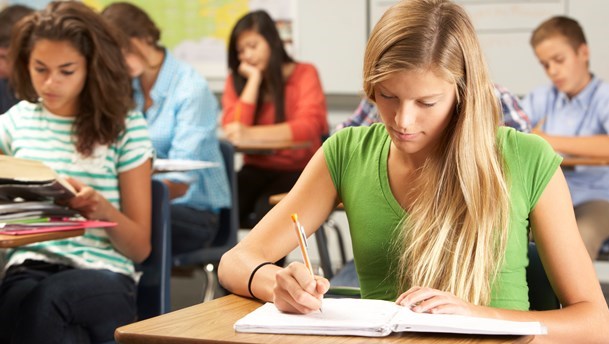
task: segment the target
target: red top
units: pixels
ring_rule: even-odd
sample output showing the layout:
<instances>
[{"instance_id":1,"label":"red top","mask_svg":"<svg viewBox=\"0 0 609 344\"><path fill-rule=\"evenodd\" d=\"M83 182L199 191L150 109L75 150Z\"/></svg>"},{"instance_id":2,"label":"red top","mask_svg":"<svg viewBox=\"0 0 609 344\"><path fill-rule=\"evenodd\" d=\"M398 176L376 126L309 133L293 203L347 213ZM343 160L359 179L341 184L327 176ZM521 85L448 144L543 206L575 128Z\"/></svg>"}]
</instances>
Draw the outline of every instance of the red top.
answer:
<instances>
[{"instance_id":1,"label":"red top","mask_svg":"<svg viewBox=\"0 0 609 344\"><path fill-rule=\"evenodd\" d=\"M325 99L317 71L313 65L304 63L297 63L292 73L288 78L285 84L285 118L290 127L294 141L310 141L312 146L302 149L279 150L275 153L268 155L245 155L244 164L274 170L298 171L303 169L321 144L322 135L328 134L327 111ZM245 103L240 100L234 89L232 74L226 80L224 92L222 98L223 113L222 120L222 126L234 121L235 110L239 103L240 111L239 121L246 125L268 125L275 124L275 105L270 101L264 103L256 120L254 120L255 104Z\"/></svg>"}]
</instances>

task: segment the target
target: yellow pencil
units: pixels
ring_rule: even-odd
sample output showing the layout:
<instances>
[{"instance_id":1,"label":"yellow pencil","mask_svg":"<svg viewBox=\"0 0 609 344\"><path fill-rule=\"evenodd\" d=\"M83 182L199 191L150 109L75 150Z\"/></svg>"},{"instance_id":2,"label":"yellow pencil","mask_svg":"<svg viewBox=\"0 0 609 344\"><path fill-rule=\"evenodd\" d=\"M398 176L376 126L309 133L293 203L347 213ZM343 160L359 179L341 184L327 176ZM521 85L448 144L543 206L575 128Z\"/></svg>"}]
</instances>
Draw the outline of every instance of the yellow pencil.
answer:
<instances>
[{"instance_id":1,"label":"yellow pencil","mask_svg":"<svg viewBox=\"0 0 609 344\"><path fill-rule=\"evenodd\" d=\"M295 212L291 217L294 224L294 229L295 229L304 263L309 270L312 276L314 276L312 267L308 253L308 247L306 239L306 235L303 228L299 222L298 216Z\"/></svg>"},{"instance_id":2,"label":"yellow pencil","mask_svg":"<svg viewBox=\"0 0 609 344\"><path fill-rule=\"evenodd\" d=\"M294 228L298 239L299 245L303 259L305 265L308 269L312 277L314 277L314 274L311 262L309 257L308 250L308 246L306 236L304 229L300 223L299 224L298 215L295 213L290 216L294 224ZM322 310L320 306L320 313Z\"/></svg>"}]
</instances>

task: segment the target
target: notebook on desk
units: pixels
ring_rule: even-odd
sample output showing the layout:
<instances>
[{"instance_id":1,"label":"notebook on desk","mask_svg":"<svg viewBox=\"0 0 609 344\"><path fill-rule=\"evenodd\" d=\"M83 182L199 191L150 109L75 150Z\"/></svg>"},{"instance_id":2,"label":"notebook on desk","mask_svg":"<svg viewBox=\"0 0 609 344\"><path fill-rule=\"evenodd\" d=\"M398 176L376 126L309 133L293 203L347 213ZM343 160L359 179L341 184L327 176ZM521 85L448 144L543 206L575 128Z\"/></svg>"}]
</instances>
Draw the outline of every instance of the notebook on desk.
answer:
<instances>
[{"instance_id":1,"label":"notebook on desk","mask_svg":"<svg viewBox=\"0 0 609 344\"><path fill-rule=\"evenodd\" d=\"M456 315L416 313L407 308L388 301L364 299L335 299L325 298L322 303L323 312L314 312L306 315L281 313L272 303L267 303L235 322L234 329L238 332L289 334L334 335L347 335L377 337L386 336L393 332L426 332L493 335L538 335L547 334L547 329L539 322L520 322Z\"/></svg>"}]
</instances>

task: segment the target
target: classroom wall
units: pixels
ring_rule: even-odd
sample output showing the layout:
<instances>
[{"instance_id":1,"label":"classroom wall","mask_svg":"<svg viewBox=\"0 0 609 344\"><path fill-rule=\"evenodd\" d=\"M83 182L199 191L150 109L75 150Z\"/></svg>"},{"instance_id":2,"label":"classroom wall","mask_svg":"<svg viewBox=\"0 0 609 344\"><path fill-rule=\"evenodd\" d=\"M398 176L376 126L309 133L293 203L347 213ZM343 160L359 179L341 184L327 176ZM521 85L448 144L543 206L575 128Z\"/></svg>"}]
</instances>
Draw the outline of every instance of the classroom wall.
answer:
<instances>
[{"instance_id":1,"label":"classroom wall","mask_svg":"<svg viewBox=\"0 0 609 344\"><path fill-rule=\"evenodd\" d=\"M555 15L568 15L578 20L584 29L591 51L591 71L604 80L609 81L609 45L606 38L609 29L606 22L609 5L609 0L455 0L465 7L472 18L488 63L492 79L521 97L538 86L550 83L528 44L532 30L544 20ZM361 72L367 34L388 7L398 0L331 0L308 0L299 2L298 15L301 43L299 50L305 58L318 66L328 101L330 127L345 120L354 110L361 94ZM328 9L325 13L321 8Z\"/></svg>"},{"instance_id":2,"label":"classroom wall","mask_svg":"<svg viewBox=\"0 0 609 344\"><path fill-rule=\"evenodd\" d=\"M325 92L331 94L357 94L362 88L361 78L363 57L367 36L367 0L309 0L305 1L298 1L298 28L299 60L313 62L318 69L322 80L322 84Z\"/></svg>"},{"instance_id":3,"label":"classroom wall","mask_svg":"<svg viewBox=\"0 0 609 344\"><path fill-rule=\"evenodd\" d=\"M606 41L607 30L606 19L609 12L609 0L455 0L465 7L474 22L494 81L503 85L518 95L524 95L535 87L548 82L528 43L532 31L539 23L553 15L568 15L578 20L583 27L591 48L591 67L593 72L605 80L609 80L609 46ZM361 68L366 39L366 35L362 36L361 28L366 26L366 20L361 20L362 10L367 14L370 28L387 8L398 1L394 0L332 1L330 6L325 0L306 0L307 7L324 8L329 10L322 15L318 11L312 14L308 11L299 11L299 23L302 27L302 51L308 59L321 66L322 78L328 94L355 94L361 90ZM315 27L313 32L308 31L308 26ZM349 74L358 78L345 78ZM360 26L353 27L359 19ZM327 52L326 47L334 47ZM343 6L341 11L339 4Z\"/></svg>"}]
</instances>

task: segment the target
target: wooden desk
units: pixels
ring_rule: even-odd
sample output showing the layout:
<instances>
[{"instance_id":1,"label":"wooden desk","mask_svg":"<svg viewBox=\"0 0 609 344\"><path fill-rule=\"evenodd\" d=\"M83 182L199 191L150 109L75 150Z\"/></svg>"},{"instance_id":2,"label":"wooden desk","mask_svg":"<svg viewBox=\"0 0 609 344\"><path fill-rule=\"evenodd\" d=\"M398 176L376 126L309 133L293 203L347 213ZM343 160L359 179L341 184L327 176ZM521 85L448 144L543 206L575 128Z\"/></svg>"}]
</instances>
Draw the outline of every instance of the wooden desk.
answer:
<instances>
[{"instance_id":1,"label":"wooden desk","mask_svg":"<svg viewBox=\"0 0 609 344\"><path fill-rule=\"evenodd\" d=\"M236 151L246 154L272 154L275 150L290 149L298 149L307 148L311 145L311 141L242 141L238 142L234 142L233 145Z\"/></svg>"},{"instance_id":2,"label":"wooden desk","mask_svg":"<svg viewBox=\"0 0 609 344\"><path fill-rule=\"evenodd\" d=\"M356 343L495 343L527 343L531 341L532 337L504 336L476 336L472 335L407 333L393 334L387 337L376 338L347 336L315 336L238 333L234 331L233 326L236 321L262 304L252 300L233 295L224 297L152 318L118 328L115 332L115 338L118 343L125 344L152 343L158 344L167 343L175 344L188 343L272 343L312 344L341 343L345 344Z\"/></svg>"},{"instance_id":3,"label":"wooden desk","mask_svg":"<svg viewBox=\"0 0 609 344\"><path fill-rule=\"evenodd\" d=\"M0 248L8 248L26 245L32 243L53 240L61 239L83 235L84 233L84 229L75 229L77 230L64 231L52 232L36 234L14 235L10 235L0 234Z\"/></svg>"},{"instance_id":4,"label":"wooden desk","mask_svg":"<svg viewBox=\"0 0 609 344\"><path fill-rule=\"evenodd\" d=\"M561 166L566 167L571 167L579 165L598 166L609 165L609 158L600 158L578 157L574 157L570 156L568 157L564 157Z\"/></svg>"}]
</instances>

